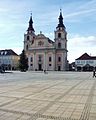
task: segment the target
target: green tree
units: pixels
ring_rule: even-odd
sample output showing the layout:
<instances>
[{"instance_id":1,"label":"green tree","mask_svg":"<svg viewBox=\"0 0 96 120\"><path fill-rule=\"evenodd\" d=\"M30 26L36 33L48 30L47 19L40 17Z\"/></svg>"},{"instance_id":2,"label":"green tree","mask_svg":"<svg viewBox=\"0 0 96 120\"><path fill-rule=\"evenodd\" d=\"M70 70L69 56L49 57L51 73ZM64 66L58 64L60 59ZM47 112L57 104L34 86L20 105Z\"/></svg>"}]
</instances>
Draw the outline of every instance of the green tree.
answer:
<instances>
[{"instance_id":1,"label":"green tree","mask_svg":"<svg viewBox=\"0 0 96 120\"><path fill-rule=\"evenodd\" d=\"M25 72L28 70L28 60L26 56L24 49L20 55L19 66L20 71Z\"/></svg>"}]
</instances>

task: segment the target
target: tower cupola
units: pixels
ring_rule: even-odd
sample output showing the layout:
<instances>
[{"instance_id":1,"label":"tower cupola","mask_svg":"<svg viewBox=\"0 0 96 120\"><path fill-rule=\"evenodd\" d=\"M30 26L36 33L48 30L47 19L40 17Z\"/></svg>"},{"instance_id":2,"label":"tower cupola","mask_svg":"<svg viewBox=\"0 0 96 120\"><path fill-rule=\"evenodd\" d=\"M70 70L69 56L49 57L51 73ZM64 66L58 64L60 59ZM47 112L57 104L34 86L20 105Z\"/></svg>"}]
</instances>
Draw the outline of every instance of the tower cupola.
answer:
<instances>
[{"instance_id":1,"label":"tower cupola","mask_svg":"<svg viewBox=\"0 0 96 120\"><path fill-rule=\"evenodd\" d=\"M31 14L29 22L29 26L27 30L28 33L34 33L35 31L33 27L33 25L32 14Z\"/></svg>"},{"instance_id":2,"label":"tower cupola","mask_svg":"<svg viewBox=\"0 0 96 120\"><path fill-rule=\"evenodd\" d=\"M65 30L65 27L63 23L63 18L61 8L60 10L60 14L58 20L59 18L59 23L57 27L55 28L64 28Z\"/></svg>"}]
</instances>

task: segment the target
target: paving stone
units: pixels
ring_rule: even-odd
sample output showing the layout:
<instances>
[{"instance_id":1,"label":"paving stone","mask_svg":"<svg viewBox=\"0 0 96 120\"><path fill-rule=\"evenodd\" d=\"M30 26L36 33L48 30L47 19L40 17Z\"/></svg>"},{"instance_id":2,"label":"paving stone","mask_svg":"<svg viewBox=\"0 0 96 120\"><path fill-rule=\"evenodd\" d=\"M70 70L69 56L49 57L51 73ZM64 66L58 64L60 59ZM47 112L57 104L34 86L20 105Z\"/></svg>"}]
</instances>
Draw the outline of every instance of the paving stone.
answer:
<instances>
[{"instance_id":1,"label":"paving stone","mask_svg":"<svg viewBox=\"0 0 96 120\"><path fill-rule=\"evenodd\" d=\"M15 71L11 74L0 74L0 120L96 120L96 82L95 78L92 78L92 73L90 72L52 72L52 71L45 75L43 72L28 72L24 73L17 71Z\"/></svg>"}]
</instances>

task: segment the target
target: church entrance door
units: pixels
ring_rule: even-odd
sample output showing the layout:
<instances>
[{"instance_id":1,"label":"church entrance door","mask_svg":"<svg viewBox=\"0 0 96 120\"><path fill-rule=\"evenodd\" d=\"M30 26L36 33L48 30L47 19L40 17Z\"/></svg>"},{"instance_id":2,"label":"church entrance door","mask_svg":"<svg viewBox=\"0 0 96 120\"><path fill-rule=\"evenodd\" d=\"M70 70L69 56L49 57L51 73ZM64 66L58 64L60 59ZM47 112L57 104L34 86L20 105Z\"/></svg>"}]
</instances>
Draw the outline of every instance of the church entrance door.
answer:
<instances>
[{"instance_id":1,"label":"church entrance door","mask_svg":"<svg viewBox=\"0 0 96 120\"><path fill-rule=\"evenodd\" d=\"M40 70L41 72L42 68L42 64L38 64L38 70Z\"/></svg>"},{"instance_id":2,"label":"church entrance door","mask_svg":"<svg viewBox=\"0 0 96 120\"><path fill-rule=\"evenodd\" d=\"M61 71L61 66L58 66L58 71Z\"/></svg>"}]
</instances>

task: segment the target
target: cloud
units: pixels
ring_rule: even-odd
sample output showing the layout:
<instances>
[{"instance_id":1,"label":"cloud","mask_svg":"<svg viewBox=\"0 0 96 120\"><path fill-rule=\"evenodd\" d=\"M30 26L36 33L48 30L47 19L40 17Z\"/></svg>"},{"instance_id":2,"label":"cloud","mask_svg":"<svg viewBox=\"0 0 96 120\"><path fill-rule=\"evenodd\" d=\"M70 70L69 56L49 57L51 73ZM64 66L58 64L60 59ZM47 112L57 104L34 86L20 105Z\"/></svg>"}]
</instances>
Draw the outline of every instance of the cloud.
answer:
<instances>
[{"instance_id":1,"label":"cloud","mask_svg":"<svg viewBox=\"0 0 96 120\"><path fill-rule=\"evenodd\" d=\"M88 48L88 46L91 47L96 46L96 36L91 36L93 35L87 36L81 36L78 34L71 37L71 35L68 40L70 45L71 42L71 45L75 46L73 45L75 45L79 47L84 46L82 45L86 45Z\"/></svg>"},{"instance_id":2,"label":"cloud","mask_svg":"<svg viewBox=\"0 0 96 120\"><path fill-rule=\"evenodd\" d=\"M95 53L96 49L96 36L91 35L87 36L82 36L78 34L74 34L76 35L69 35L68 40L68 58L70 61L71 62L75 61L75 59L79 57L86 52L89 54L94 55L92 56L96 56L96 51Z\"/></svg>"},{"instance_id":3,"label":"cloud","mask_svg":"<svg viewBox=\"0 0 96 120\"><path fill-rule=\"evenodd\" d=\"M71 23L75 22L73 23L78 22L76 23L81 22L83 21L84 23L85 18L87 22L89 19L88 20L89 16L91 21L92 20L93 22L94 17L92 16L96 16L96 0L90 0L92 1L88 0L87 1L85 0L86 1L80 0L82 1L78 1L67 3L66 7L67 5L66 10L64 6L63 5L64 13L65 13L64 17L66 21L66 22L70 23L68 22L73 22Z\"/></svg>"},{"instance_id":4,"label":"cloud","mask_svg":"<svg viewBox=\"0 0 96 120\"><path fill-rule=\"evenodd\" d=\"M96 11L95 7L94 9L91 9L79 11L72 13L71 13L67 15L65 15L65 18L68 18L76 16L83 15L94 12L96 12Z\"/></svg>"}]
</instances>

